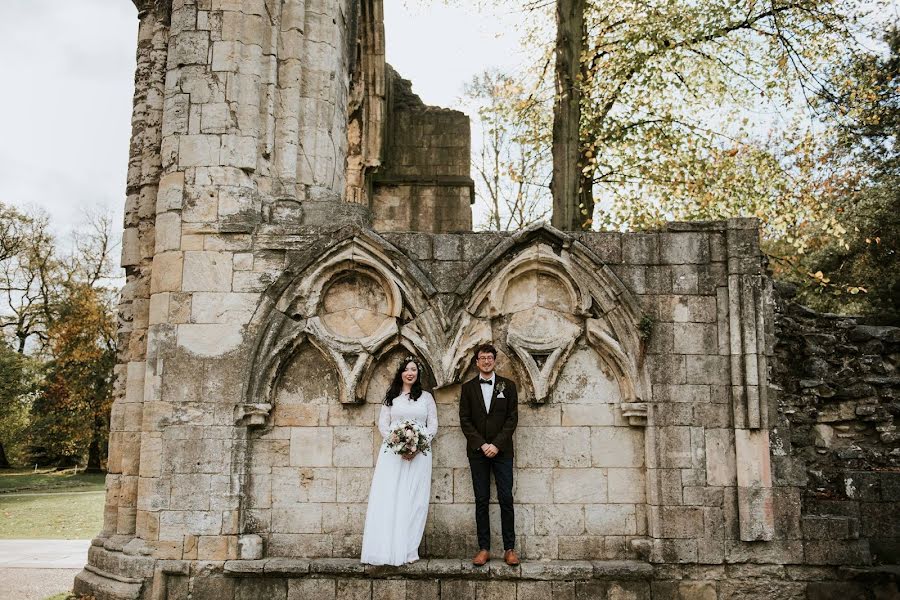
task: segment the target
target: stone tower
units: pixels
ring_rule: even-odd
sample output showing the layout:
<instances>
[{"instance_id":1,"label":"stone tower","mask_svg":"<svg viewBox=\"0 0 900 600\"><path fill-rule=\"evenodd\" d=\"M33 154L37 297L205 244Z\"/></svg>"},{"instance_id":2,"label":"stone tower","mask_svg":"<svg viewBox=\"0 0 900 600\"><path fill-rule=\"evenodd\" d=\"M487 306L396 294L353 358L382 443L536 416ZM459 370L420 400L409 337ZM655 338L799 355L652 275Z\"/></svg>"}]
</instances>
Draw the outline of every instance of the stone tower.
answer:
<instances>
[{"instance_id":1,"label":"stone tower","mask_svg":"<svg viewBox=\"0 0 900 600\"><path fill-rule=\"evenodd\" d=\"M836 572L803 566L871 563L868 540L854 534L848 517L814 522L843 525L844 537L831 546L818 529L800 529L802 478L785 476L801 468L774 430L779 416L767 369L774 341L771 287L752 218L679 225L647 233L562 232L542 225L515 234L471 233L468 118L461 113L425 106L385 61L381 0L136 0L140 22L122 262L128 275L120 303L120 353L112 418L104 525L75 584L76 591L105 599L386 598L724 598L733 590L802 593ZM374 422L393 365L409 352L420 356L438 404L440 428L435 444L431 510L418 564L398 569L366 569L358 560L368 487L380 442ZM516 440L516 497L522 568L473 571L464 559L474 547L473 501L456 407L459 383L470 373L472 348L488 340L497 344L499 370L520 382L523 400Z\"/></svg>"}]
</instances>

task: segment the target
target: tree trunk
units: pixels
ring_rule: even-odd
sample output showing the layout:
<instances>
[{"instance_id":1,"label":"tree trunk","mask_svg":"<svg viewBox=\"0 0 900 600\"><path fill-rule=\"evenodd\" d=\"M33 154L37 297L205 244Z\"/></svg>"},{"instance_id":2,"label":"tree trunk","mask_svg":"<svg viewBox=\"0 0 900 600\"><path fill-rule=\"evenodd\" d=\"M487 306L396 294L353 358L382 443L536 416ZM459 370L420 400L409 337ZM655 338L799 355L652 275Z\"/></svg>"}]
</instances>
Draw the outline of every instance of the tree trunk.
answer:
<instances>
[{"instance_id":1,"label":"tree trunk","mask_svg":"<svg viewBox=\"0 0 900 600\"><path fill-rule=\"evenodd\" d=\"M2 442L0 442L0 469L8 469L12 467L9 462Z\"/></svg>"},{"instance_id":2,"label":"tree trunk","mask_svg":"<svg viewBox=\"0 0 900 600\"><path fill-rule=\"evenodd\" d=\"M581 59L585 36L585 0L556 0L557 33L555 51L555 98L552 139L553 172L551 182L551 191L553 200L552 225L560 230L579 230L588 227L591 214L583 214L582 210L585 194L581 189L583 179L580 168L580 146L579 133L581 110L581 94L578 76L581 70Z\"/></svg>"},{"instance_id":3,"label":"tree trunk","mask_svg":"<svg viewBox=\"0 0 900 600\"><path fill-rule=\"evenodd\" d=\"M102 418L95 416L93 426L93 430L91 440L88 451L88 459L85 472L94 473L102 472L102 466L101 445L100 440L102 436L102 430L104 426L104 421Z\"/></svg>"},{"instance_id":4,"label":"tree trunk","mask_svg":"<svg viewBox=\"0 0 900 600\"><path fill-rule=\"evenodd\" d=\"M87 466L86 467L85 472L93 473L102 472L101 464L100 445L96 437L93 437L89 445Z\"/></svg>"}]
</instances>

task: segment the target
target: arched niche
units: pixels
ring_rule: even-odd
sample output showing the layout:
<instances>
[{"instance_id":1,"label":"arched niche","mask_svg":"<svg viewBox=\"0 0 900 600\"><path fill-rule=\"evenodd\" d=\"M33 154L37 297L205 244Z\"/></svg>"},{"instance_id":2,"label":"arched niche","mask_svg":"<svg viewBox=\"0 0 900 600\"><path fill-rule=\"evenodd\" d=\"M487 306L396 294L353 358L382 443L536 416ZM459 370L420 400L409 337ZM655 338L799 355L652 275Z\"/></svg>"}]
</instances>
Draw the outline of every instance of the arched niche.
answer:
<instances>
[{"instance_id":1,"label":"arched niche","mask_svg":"<svg viewBox=\"0 0 900 600\"><path fill-rule=\"evenodd\" d=\"M441 315L430 307L429 296L436 293L425 275L398 251L374 233L353 229L337 242L312 247L306 256L289 266L284 275L267 290L264 310L258 310L253 323L260 330L245 393L246 406L256 406L263 419L271 404L274 380L285 357L295 345L306 340L318 347L332 364L340 377L340 398L343 405L363 402L366 396L367 374L380 354L399 341L420 356L440 356L446 328ZM435 376L442 380L442 371L436 369Z\"/></svg>"},{"instance_id":2,"label":"arched niche","mask_svg":"<svg viewBox=\"0 0 900 600\"><path fill-rule=\"evenodd\" d=\"M468 298L465 309L457 320L458 330L444 362L457 380L468 366L467 358L480 343L491 341L509 356L525 376L522 387L528 392L527 399L539 403L547 401L570 352L578 340L585 340L609 358L610 365L619 373L619 380L625 388L625 404L641 404L649 392L642 366L642 348L638 326L640 313L630 293L610 270L584 246L563 233L543 225L515 235L477 265L470 276L457 289L457 294Z\"/></svg>"}]
</instances>

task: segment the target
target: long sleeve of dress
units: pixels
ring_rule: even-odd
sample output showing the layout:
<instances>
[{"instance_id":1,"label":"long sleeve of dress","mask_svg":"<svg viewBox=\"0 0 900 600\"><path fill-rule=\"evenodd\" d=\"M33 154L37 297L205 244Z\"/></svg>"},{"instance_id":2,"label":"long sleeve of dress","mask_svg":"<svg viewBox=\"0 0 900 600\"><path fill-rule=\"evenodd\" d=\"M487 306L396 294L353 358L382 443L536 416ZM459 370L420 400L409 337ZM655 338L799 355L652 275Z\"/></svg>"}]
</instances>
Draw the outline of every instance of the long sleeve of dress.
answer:
<instances>
[{"instance_id":1,"label":"long sleeve of dress","mask_svg":"<svg viewBox=\"0 0 900 600\"><path fill-rule=\"evenodd\" d=\"M429 442L435 437L438 427L438 422L436 404L433 397L430 393L428 396L428 408L426 424L426 432L428 436Z\"/></svg>"},{"instance_id":2,"label":"long sleeve of dress","mask_svg":"<svg viewBox=\"0 0 900 600\"><path fill-rule=\"evenodd\" d=\"M382 404L378 422L378 428L383 438L387 437L390 431L391 413L391 407Z\"/></svg>"}]
</instances>

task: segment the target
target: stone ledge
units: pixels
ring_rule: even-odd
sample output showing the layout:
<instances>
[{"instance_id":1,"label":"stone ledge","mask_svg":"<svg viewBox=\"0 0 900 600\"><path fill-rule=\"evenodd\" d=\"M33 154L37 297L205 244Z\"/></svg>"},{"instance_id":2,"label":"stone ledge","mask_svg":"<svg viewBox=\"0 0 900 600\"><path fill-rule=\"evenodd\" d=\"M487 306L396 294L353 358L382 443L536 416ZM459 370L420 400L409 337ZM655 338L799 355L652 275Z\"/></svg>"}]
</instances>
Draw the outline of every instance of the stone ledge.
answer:
<instances>
[{"instance_id":1,"label":"stone ledge","mask_svg":"<svg viewBox=\"0 0 900 600\"><path fill-rule=\"evenodd\" d=\"M653 576L653 568L650 564L637 561L524 561L519 567L511 567L498 560L490 562L484 567L475 567L469 560L455 559L425 559L401 567L364 565L356 559L329 558L310 559L270 558L255 560L232 560L224 562L224 572L229 575L240 576L265 574L276 575L304 575L354 577L378 579L401 577L415 579L453 578L470 579L556 581L591 580L650 580Z\"/></svg>"}]
</instances>

